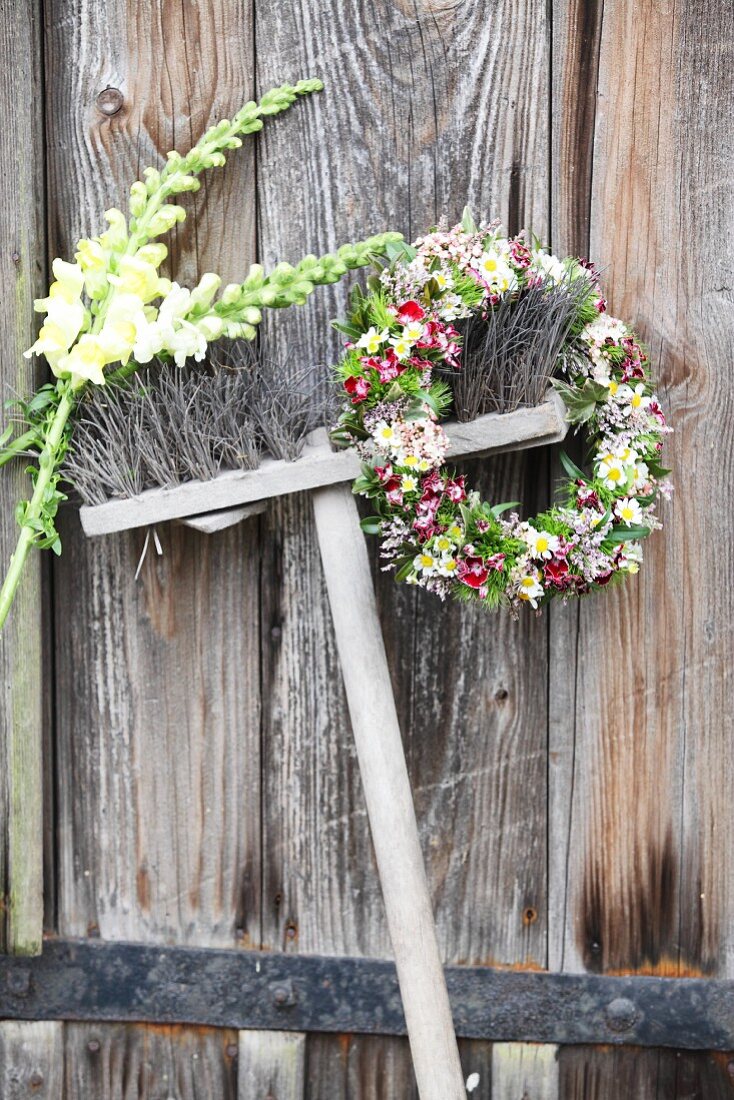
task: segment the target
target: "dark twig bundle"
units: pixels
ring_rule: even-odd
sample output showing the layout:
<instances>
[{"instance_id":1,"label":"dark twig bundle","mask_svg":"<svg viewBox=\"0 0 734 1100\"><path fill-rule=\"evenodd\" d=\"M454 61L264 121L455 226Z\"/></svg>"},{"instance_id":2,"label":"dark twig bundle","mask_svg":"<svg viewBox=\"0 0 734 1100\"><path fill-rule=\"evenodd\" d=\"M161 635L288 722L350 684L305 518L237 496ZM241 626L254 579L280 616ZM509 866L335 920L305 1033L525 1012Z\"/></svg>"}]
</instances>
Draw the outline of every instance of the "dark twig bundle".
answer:
<instances>
[{"instance_id":1,"label":"dark twig bundle","mask_svg":"<svg viewBox=\"0 0 734 1100\"><path fill-rule=\"evenodd\" d=\"M225 469L254 469L265 454L291 461L299 456L307 433L327 421L328 407L314 369L295 374L289 363L258 355L249 343L235 343L203 366L178 368L168 361L137 373L130 382L93 390L79 406L75 428L73 449L67 457L64 473L86 504L99 504L110 498L129 497L153 487L171 487L192 479L209 480Z\"/></svg>"},{"instance_id":2,"label":"dark twig bundle","mask_svg":"<svg viewBox=\"0 0 734 1100\"><path fill-rule=\"evenodd\" d=\"M464 338L460 370L441 372L453 391L454 416L464 423L488 412L510 412L521 406L531 406L542 402L551 377L558 372L560 352L581 300L589 291L584 278L557 283L546 281L523 290L519 297L505 295L482 316L478 313L456 325Z\"/></svg>"}]
</instances>

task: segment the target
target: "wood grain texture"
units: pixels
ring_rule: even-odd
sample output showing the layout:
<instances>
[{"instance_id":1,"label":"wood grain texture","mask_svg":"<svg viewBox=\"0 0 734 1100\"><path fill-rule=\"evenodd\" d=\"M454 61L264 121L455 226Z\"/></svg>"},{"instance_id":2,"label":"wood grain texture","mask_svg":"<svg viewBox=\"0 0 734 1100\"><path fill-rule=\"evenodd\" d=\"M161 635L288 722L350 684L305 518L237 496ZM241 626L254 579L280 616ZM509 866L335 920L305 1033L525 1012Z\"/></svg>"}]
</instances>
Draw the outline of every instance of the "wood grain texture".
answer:
<instances>
[{"instance_id":1,"label":"wood grain texture","mask_svg":"<svg viewBox=\"0 0 734 1100\"><path fill-rule=\"evenodd\" d=\"M76 516L66 515L64 525L65 549L58 575L57 652L63 656L64 677L57 701L59 732L59 929L63 934L221 946L259 943L259 684L251 656L258 623L258 552L249 524L214 537L168 526L159 531L164 555L158 558L151 546L137 582L133 579L144 542L142 535L129 534L88 541L78 532ZM67 599L72 590L78 611L69 616Z\"/></svg>"},{"instance_id":2,"label":"wood grain texture","mask_svg":"<svg viewBox=\"0 0 734 1100\"><path fill-rule=\"evenodd\" d=\"M249 657L259 649L257 522L234 529L216 540L173 526L163 532L164 558L148 557L138 585L132 581L143 542L135 535L112 538L92 547L82 537L74 516L64 520L64 554L56 573L59 805L59 929L71 933L229 945L238 940L259 941L259 674ZM47 71L52 250L68 255L79 232L99 225L104 208L121 199L131 179L173 145L185 151L209 122L233 111L252 91L252 25L246 9L231 3L182 4L77 2L47 5ZM191 217L174 249L177 274L186 280L211 267L227 278L243 270L254 254L253 143L230 158L226 178L216 173L194 198ZM98 109L96 96L110 83L124 94L123 108L110 118Z\"/></svg>"},{"instance_id":3,"label":"wood grain texture","mask_svg":"<svg viewBox=\"0 0 734 1100\"><path fill-rule=\"evenodd\" d=\"M492 1049L491 1084L492 1096L501 1100L567 1100L566 1092L560 1092L557 1065L558 1049L552 1045L536 1045L516 1043L495 1043ZM482 1096L481 1081L478 1096Z\"/></svg>"},{"instance_id":4,"label":"wood grain texture","mask_svg":"<svg viewBox=\"0 0 734 1100\"><path fill-rule=\"evenodd\" d=\"M726 3L689 5L645 4L634 12L624 4L605 5L600 27L598 108L595 123L590 236L592 254L606 267L611 311L632 320L649 344L664 404L675 430L665 451L677 489L672 504L663 507L666 533L651 540L640 582L582 608L574 655L562 652L551 759L557 793L550 850L565 849L566 869L554 879L561 887L551 913L563 928L554 932L555 963L569 969L731 974L732 893L727 874L734 838L729 815L720 813L728 798L732 703L731 677L732 603L728 586L716 601L705 595L721 574L728 539L732 424L730 375L717 367L732 358L731 239L731 128L726 121L733 83L728 58L734 37ZM693 520L691 502L711 502ZM575 232L569 218L563 232Z\"/></svg>"},{"instance_id":5,"label":"wood grain texture","mask_svg":"<svg viewBox=\"0 0 734 1100\"><path fill-rule=\"evenodd\" d=\"M569 1047L562 1050L559 1057L560 1096L565 1100L730 1100L734 1093L734 1075L729 1067L734 1065L728 1055L712 1055L705 1052L677 1052L669 1050L621 1048Z\"/></svg>"},{"instance_id":6,"label":"wood grain texture","mask_svg":"<svg viewBox=\"0 0 734 1100\"><path fill-rule=\"evenodd\" d=\"M297 3L276 12L256 9L258 86L317 65L327 82L324 94L263 136L258 171L259 241L263 263L321 250L384 225L413 237L443 215L457 221L467 200L484 217L500 216L514 229L527 222L542 234L547 230L547 24L544 4L376 5L369 7L332 0L321 4ZM444 957L456 961L498 961L542 965L545 959L545 685L531 670L546 663L545 624L527 620L519 627L496 618L475 616L401 589L380 575L379 602ZM265 943L292 949L385 953L389 948L314 539L303 501L294 498L274 507L265 554L281 570L279 590L266 590L263 626L275 631L275 645L264 649L264 933ZM315 296L305 309L268 323L268 338L289 348L297 364L334 361L339 341L327 335L328 320L344 308L344 286ZM517 457L485 462L469 471L482 490L534 504L538 459ZM314 1095L342 1095L340 1079L326 1076ZM461 646L462 662L446 661Z\"/></svg>"},{"instance_id":7,"label":"wood grain texture","mask_svg":"<svg viewBox=\"0 0 734 1100\"><path fill-rule=\"evenodd\" d=\"M0 1026L0 1096L5 1100L61 1100L63 1087L63 1025L52 1022L2 1022Z\"/></svg>"},{"instance_id":8,"label":"wood grain texture","mask_svg":"<svg viewBox=\"0 0 734 1100\"><path fill-rule=\"evenodd\" d=\"M264 136L260 175L260 243L264 260L294 255L305 246L318 250L381 223L414 234L445 212L457 217L468 195L481 212L507 215L511 202L542 232L547 202L545 114L537 87L545 88L545 7L535 3L513 9L513 36L502 33L511 21L509 6L465 5L460 11L422 7L416 12L377 6L366 17L346 4L328 3L319 7L295 5L276 19L258 13L258 81L264 87L286 63L307 68L315 41L329 82L326 93ZM544 895L545 798L527 799L525 791L542 785L545 712L543 684L536 689L525 655L529 648L545 664L545 627L531 622L520 626L438 607L436 601L396 590L389 579L382 590L385 626L423 828L446 957L544 960L543 920L523 925L522 911ZM379 951L385 948L384 924L365 860L365 825L348 742L341 686L333 672L331 629L317 609L323 599L312 534L305 525L294 534L294 501L281 512L279 557L294 564L280 591L279 657L266 680L287 724L267 740L266 783L271 784L266 819L269 896L282 898L268 942L283 942L288 923L298 922L301 947ZM270 333L311 363L336 354L336 340L325 341L326 321L343 303L343 288L273 326ZM294 798L291 755L298 760L300 740L316 727L329 731L330 771L339 775L338 793L328 772ZM314 687L295 686L286 654L310 654L316 637L321 655ZM530 854L532 887L521 882L523 857L508 844L503 853L491 842L492 829L501 818ZM461 631L476 696L469 702L469 676L436 674ZM503 493L516 491L534 466L531 458L499 460ZM305 845L333 863L334 873L314 876L303 852ZM517 93L501 116L489 91L500 83ZM359 916L332 894L338 884L345 895L363 899ZM471 147L484 143L487 133L494 135L482 155L470 156ZM291 792L290 823L283 822L286 791ZM332 900L318 898L319 884L326 882ZM518 684L518 702L502 694ZM319 194L319 203L302 203L310 192ZM318 716L309 708L318 699Z\"/></svg>"},{"instance_id":9,"label":"wood grain texture","mask_svg":"<svg viewBox=\"0 0 734 1100\"><path fill-rule=\"evenodd\" d=\"M408 1040L391 1037L339 1036L311 1035L308 1040L308 1069L306 1097L310 1098L343 1097L352 1100L383 1100L394 1097L403 1100L419 1100L412 1068Z\"/></svg>"},{"instance_id":10,"label":"wood grain texture","mask_svg":"<svg viewBox=\"0 0 734 1100\"><path fill-rule=\"evenodd\" d=\"M224 1030L162 1026L68 1024L64 1028L64 1100L191 1100L237 1100L237 1032ZM54 1100L62 1100L60 1091L54 1094Z\"/></svg>"},{"instance_id":11,"label":"wood grain texture","mask_svg":"<svg viewBox=\"0 0 734 1100\"><path fill-rule=\"evenodd\" d=\"M294 1032L274 1032L240 1031L239 1036L238 1080L237 1100L305 1100L306 1048L306 1034Z\"/></svg>"},{"instance_id":12,"label":"wood grain texture","mask_svg":"<svg viewBox=\"0 0 734 1100\"><path fill-rule=\"evenodd\" d=\"M339 1036L311 1035L308 1040L308 1067L306 1096L315 1100L328 1097L338 1097L347 1100L419 1100L407 1040L398 1038L352 1035ZM480 1084L471 1095L474 1100L505 1100L504 1095L491 1092L492 1056L492 1043L462 1040L459 1045L465 1079L472 1073L479 1074Z\"/></svg>"},{"instance_id":13,"label":"wood grain texture","mask_svg":"<svg viewBox=\"0 0 734 1100\"><path fill-rule=\"evenodd\" d=\"M714 365L731 359L731 276L723 271L731 254L731 174L731 128L727 121L732 30L725 3L682 9L672 4L627 5L574 3L553 5L553 242L557 248L595 257L607 270L612 309L640 325L664 381L665 406L673 409L675 503L666 509L667 532L655 538L641 583L601 608L581 607L580 625L552 614L549 773L550 845L550 967L731 973L731 895L725 892L732 831L715 808L728 802L731 690L725 654L731 647L729 596L714 606L702 593L720 570L721 534L712 528L708 507L703 528L679 502L701 493L728 512L729 462L731 399ZM707 1055L575 1049L560 1053L560 1090L564 1098L731 1096L731 1074Z\"/></svg>"},{"instance_id":14,"label":"wood grain texture","mask_svg":"<svg viewBox=\"0 0 734 1100\"><path fill-rule=\"evenodd\" d=\"M3 123L0 129L0 159L4 167L0 184L0 321L3 337L0 347L0 403L29 395L43 375L37 364L24 359L21 354L34 340L33 298L41 293L45 272L45 236L43 216L43 180L42 101L35 93L42 63L38 6L30 0L15 0L0 7L0 101ZM42 733L47 682L42 678L42 558L34 553L29 559L8 625L0 635L0 909L0 948L16 954L37 953L40 949L43 921ZM29 498L30 484L22 459L0 470L0 569L6 569L19 533L15 518L16 501Z\"/></svg>"}]
</instances>

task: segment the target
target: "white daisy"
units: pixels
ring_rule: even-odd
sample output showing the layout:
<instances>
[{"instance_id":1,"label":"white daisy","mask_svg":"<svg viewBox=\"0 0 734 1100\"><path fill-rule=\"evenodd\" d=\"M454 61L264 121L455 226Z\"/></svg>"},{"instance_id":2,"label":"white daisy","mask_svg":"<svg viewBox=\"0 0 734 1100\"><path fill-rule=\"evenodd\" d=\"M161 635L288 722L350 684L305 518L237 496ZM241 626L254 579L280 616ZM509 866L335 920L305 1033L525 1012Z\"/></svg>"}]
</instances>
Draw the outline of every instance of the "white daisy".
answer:
<instances>
[{"instance_id":1,"label":"white daisy","mask_svg":"<svg viewBox=\"0 0 734 1100\"><path fill-rule=\"evenodd\" d=\"M517 583L517 597L524 602L529 602L533 608L538 608L537 600L544 595L544 590L540 581L541 575L537 569L530 572L520 577Z\"/></svg>"},{"instance_id":2,"label":"white daisy","mask_svg":"<svg viewBox=\"0 0 734 1100\"><path fill-rule=\"evenodd\" d=\"M413 564L415 569L419 572L428 575L432 575L438 572L439 566L439 561L429 550L424 550L414 558Z\"/></svg>"},{"instance_id":3,"label":"white daisy","mask_svg":"<svg viewBox=\"0 0 734 1100\"><path fill-rule=\"evenodd\" d=\"M401 360L407 358L410 354L414 343L403 335L390 339L390 343L393 348L398 359Z\"/></svg>"},{"instance_id":4,"label":"white daisy","mask_svg":"<svg viewBox=\"0 0 734 1100\"><path fill-rule=\"evenodd\" d=\"M544 559L550 559L558 548L559 542L558 538L544 531L538 531L530 525L527 530L522 534L530 549L533 557Z\"/></svg>"},{"instance_id":5,"label":"white daisy","mask_svg":"<svg viewBox=\"0 0 734 1100\"><path fill-rule=\"evenodd\" d=\"M624 464L621 459L611 454L607 454L602 459L598 467L598 476L603 480L605 487L612 490L620 487L626 482L627 476Z\"/></svg>"},{"instance_id":6,"label":"white daisy","mask_svg":"<svg viewBox=\"0 0 734 1100\"><path fill-rule=\"evenodd\" d=\"M367 332L362 335L357 342L357 347L365 349L369 355L374 355L380 350L381 346L389 337L389 330L383 329L380 333L374 326L369 328Z\"/></svg>"},{"instance_id":7,"label":"white daisy","mask_svg":"<svg viewBox=\"0 0 734 1100\"><path fill-rule=\"evenodd\" d=\"M631 387L626 387L627 392L624 396L628 402L624 410L625 415L632 415L637 412L645 410L650 404L651 398L645 394L645 388L643 383L639 383L633 390Z\"/></svg>"},{"instance_id":8,"label":"white daisy","mask_svg":"<svg viewBox=\"0 0 734 1100\"><path fill-rule=\"evenodd\" d=\"M638 501L633 497L625 497L616 503L614 510L617 517L625 526L639 525L643 519L643 515L641 507Z\"/></svg>"},{"instance_id":9,"label":"white daisy","mask_svg":"<svg viewBox=\"0 0 734 1100\"><path fill-rule=\"evenodd\" d=\"M501 293L509 289L515 280L515 276L511 267L498 252L492 250L483 254L473 266L480 276L494 292Z\"/></svg>"},{"instance_id":10,"label":"white daisy","mask_svg":"<svg viewBox=\"0 0 734 1100\"><path fill-rule=\"evenodd\" d=\"M398 445L400 441L400 436L393 425L386 421L382 420L377 423L372 433L375 442L382 447L392 447Z\"/></svg>"}]
</instances>

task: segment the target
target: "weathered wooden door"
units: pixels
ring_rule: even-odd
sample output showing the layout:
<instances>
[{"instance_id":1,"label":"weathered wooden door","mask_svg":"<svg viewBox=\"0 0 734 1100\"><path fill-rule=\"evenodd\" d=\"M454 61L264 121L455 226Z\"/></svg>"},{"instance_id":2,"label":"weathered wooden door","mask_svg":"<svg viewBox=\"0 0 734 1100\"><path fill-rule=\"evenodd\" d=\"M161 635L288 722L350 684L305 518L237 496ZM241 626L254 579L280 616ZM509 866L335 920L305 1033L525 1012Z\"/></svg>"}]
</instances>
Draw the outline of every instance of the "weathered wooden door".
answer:
<instances>
[{"instance_id":1,"label":"weathered wooden door","mask_svg":"<svg viewBox=\"0 0 734 1100\"><path fill-rule=\"evenodd\" d=\"M4 384L27 388L32 296L43 288L47 258L69 254L140 170L171 148L187 149L210 120L227 115L258 90L303 76L322 76L327 91L287 114L207 181L173 247L173 267L187 281L211 266L233 280L254 257L267 265L389 227L413 236L440 217L457 218L465 202L514 231L526 224L561 250L590 254L605 268L612 309L631 319L649 342L675 432L670 445L676 492L640 580L605 598L522 622L477 615L375 576L446 962L571 973L733 977L734 925L732 777L732 599L730 553L732 395L731 53L734 37L729 0L623 2L308 0L285 4L228 0L10 0L0 8L0 214ZM44 880L48 936L305 954L390 956L309 502L297 497L273 504L266 515L212 537L171 525L160 530L164 557L149 556L134 582L143 537L138 532L85 541L72 506L63 519L63 558L35 565L1 646L5 781L0 789L0 874L7 904L3 932L8 951L32 950L40 927L39 885ZM332 1100L400 1100L414 1095L406 1041L396 1037L91 1022L0 1023L0 1096ZM724 1097L734 1093L734 1064L725 1054L650 1048L474 1041L464 1043L466 1069L481 1074L477 1096L516 1100ZM342 287L271 323L296 364L328 364L338 346L327 324L344 302ZM527 454L483 463L471 476L493 499L547 500L554 471L552 455ZM0 550L7 559L23 470L0 476ZM20 779L39 770L43 747L44 800L20 800Z\"/></svg>"}]
</instances>

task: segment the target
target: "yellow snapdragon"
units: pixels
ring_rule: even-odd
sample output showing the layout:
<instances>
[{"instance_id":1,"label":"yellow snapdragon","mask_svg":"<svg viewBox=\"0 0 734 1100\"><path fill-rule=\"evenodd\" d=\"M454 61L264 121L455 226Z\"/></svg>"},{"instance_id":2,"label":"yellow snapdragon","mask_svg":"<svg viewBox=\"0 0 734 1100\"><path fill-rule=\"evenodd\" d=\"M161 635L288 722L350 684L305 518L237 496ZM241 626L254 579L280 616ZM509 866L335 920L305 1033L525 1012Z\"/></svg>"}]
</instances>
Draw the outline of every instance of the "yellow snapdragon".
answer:
<instances>
[{"instance_id":1,"label":"yellow snapdragon","mask_svg":"<svg viewBox=\"0 0 734 1100\"><path fill-rule=\"evenodd\" d=\"M98 335L83 334L68 354L62 356L58 363L58 369L57 373L71 375L73 389L79 388L87 380L99 385L104 385L104 378L103 369L107 361L105 352Z\"/></svg>"},{"instance_id":2,"label":"yellow snapdragon","mask_svg":"<svg viewBox=\"0 0 734 1100\"><path fill-rule=\"evenodd\" d=\"M117 288L121 292L136 296L145 304L149 303L155 298L166 294L171 285L169 280L160 278L156 266L140 255L141 251L133 256L123 256L120 261L117 274L109 275L109 283Z\"/></svg>"},{"instance_id":3,"label":"yellow snapdragon","mask_svg":"<svg viewBox=\"0 0 734 1100\"><path fill-rule=\"evenodd\" d=\"M56 258L51 266L56 279L49 289L49 295L44 299L36 299L35 304L36 311L46 313L46 319L33 346L24 353L27 359L34 354L44 354L54 374L59 375L59 364L88 321L88 313L81 300L84 283L84 276L79 266Z\"/></svg>"}]
</instances>

